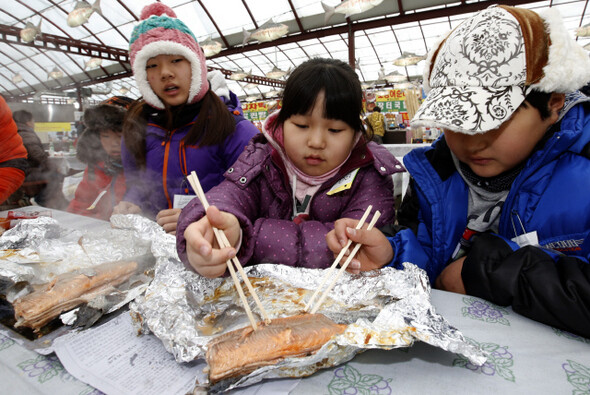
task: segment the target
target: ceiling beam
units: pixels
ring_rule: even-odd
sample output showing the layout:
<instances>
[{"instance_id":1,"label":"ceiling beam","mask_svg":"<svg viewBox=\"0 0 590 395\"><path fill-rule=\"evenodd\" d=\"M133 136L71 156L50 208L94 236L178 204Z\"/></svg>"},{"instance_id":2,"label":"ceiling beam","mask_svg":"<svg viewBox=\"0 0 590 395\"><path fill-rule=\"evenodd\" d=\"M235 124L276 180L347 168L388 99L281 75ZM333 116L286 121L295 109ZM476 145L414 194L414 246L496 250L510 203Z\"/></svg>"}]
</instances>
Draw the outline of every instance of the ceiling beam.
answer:
<instances>
[{"instance_id":1,"label":"ceiling beam","mask_svg":"<svg viewBox=\"0 0 590 395\"><path fill-rule=\"evenodd\" d=\"M106 75L93 78L89 80L81 81L62 85L56 92L61 92L82 87L103 83L114 80L117 80L132 76L132 71L122 71ZM251 83L255 83L259 85L265 85L282 89L286 83L285 81L264 77L249 75L240 82ZM32 97L38 90L34 90L23 93L10 95L10 91L4 91L6 101L20 101ZM227 78L234 72L232 71L209 66L207 71L218 70ZM45 87L44 91L50 94L52 90Z\"/></svg>"},{"instance_id":2,"label":"ceiling beam","mask_svg":"<svg viewBox=\"0 0 590 395\"><path fill-rule=\"evenodd\" d=\"M239 82L254 83L260 85L265 85L277 88L284 88L286 82L281 80L273 79L265 77L257 76L253 75L249 75ZM220 68L208 66L208 71L214 70L218 70L222 72L226 78L229 78L233 72L233 71L228 70Z\"/></svg>"},{"instance_id":3,"label":"ceiling beam","mask_svg":"<svg viewBox=\"0 0 590 395\"><path fill-rule=\"evenodd\" d=\"M55 92L58 93L87 86L94 85L124 78L131 76L133 72L124 70L120 72L102 76L96 77L92 79L84 81L79 81L66 84L60 86ZM8 96L9 92L4 92L6 101L20 101L31 97L38 92L35 91L24 94ZM51 90L45 90L44 93L51 94Z\"/></svg>"},{"instance_id":4,"label":"ceiling beam","mask_svg":"<svg viewBox=\"0 0 590 395\"><path fill-rule=\"evenodd\" d=\"M21 28L0 24L0 41L12 44L22 45L40 49L56 50L61 52L93 57L120 62L126 69L129 65L129 55L128 50L79 40L72 39L44 33L36 37L34 41L30 43L23 42L20 36L20 32Z\"/></svg>"},{"instance_id":5,"label":"ceiling beam","mask_svg":"<svg viewBox=\"0 0 590 395\"><path fill-rule=\"evenodd\" d=\"M378 19L362 22L354 22L350 25L346 24L334 27L324 28L306 32L292 34L269 42L250 44L243 46L236 46L223 50L217 54L207 59L213 59L219 57L223 57L266 48L312 39L317 39L328 36L339 34L348 34L350 28L353 32L406 23L470 13L481 11L498 2L494 0L465 4L462 3L458 5L412 13L405 12L397 16ZM504 0L502 4L511 6L515 6L536 2L529 0Z\"/></svg>"}]
</instances>

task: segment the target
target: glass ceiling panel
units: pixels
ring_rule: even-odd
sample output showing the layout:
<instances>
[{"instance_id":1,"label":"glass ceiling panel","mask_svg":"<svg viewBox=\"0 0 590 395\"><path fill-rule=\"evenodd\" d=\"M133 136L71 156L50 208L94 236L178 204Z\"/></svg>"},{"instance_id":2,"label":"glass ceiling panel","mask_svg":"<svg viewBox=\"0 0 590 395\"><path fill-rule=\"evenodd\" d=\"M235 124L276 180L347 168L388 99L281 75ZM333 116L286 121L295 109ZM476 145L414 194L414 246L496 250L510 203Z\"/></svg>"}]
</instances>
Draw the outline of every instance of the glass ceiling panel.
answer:
<instances>
[{"instance_id":1,"label":"glass ceiling panel","mask_svg":"<svg viewBox=\"0 0 590 395\"><path fill-rule=\"evenodd\" d=\"M10 9L2 7L2 11L0 14L0 22L9 24L13 22L13 18L7 14L7 13L19 19L24 20L31 15L31 11L27 8L21 4L15 3ZM37 17L35 21L31 22L38 22L39 17Z\"/></svg>"},{"instance_id":2,"label":"glass ceiling panel","mask_svg":"<svg viewBox=\"0 0 590 395\"><path fill-rule=\"evenodd\" d=\"M317 7L318 5L318 0L292 0L293 5L299 17L305 17L319 13Z\"/></svg>"},{"instance_id":3,"label":"glass ceiling panel","mask_svg":"<svg viewBox=\"0 0 590 395\"><path fill-rule=\"evenodd\" d=\"M44 15L41 28L44 33L127 49L129 36L137 21L125 7L138 16L145 5L151 4L154 0L100 0L104 17L94 13L87 24L73 28L66 24L67 14L74 9L76 0L53 0L57 7L45 0L2 0L0 23L21 28L27 20L37 25L40 19L35 10ZM247 4L259 26L271 18L276 22L290 21L290 26L295 26L290 2L305 26L318 25L322 29L324 11L319 0L200 0L160 0L172 8L190 28L201 42L211 35L217 39L219 35L213 21L231 42L241 41L242 29L254 31L254 24L243 3ZM362 79L376 79L381 65L389 72L396 70L411 76L420 74L424 62L405 68L395 67L391 62L403 51L426 54L426 46L431 47L440 36L455 27L469 15L458 15L396 25L379 27L365 32L355 31L355 58L360 61L360 74ZM46 54L39 54L39 49L21 45L0 43L1 64L4 68L1 73L0 89L29 91L33 86L40 86L39 79L51 87L59 85L54 80L47 82L47 73L58 66L78 80L104 74L104 69L83 70L88 57L71 54L66 55L53 50L43 49ZM230 70L247 69L257 76L263 76L275 65L284 70L294 67L311 56L328 56L349 61L347 34L337 34L324 37L319 37L296 43L288 43L217 58L207 61L209 65ZM590 23L590 10L586 10L586 16L581 15L587 4L585 0L547 0L520 6L538 10L551 4L560 11L568 28L572 33L578 26ZM409 0L401 2L409 16L414 8L440 9L442 5L459 4L440 0ZM382 17L368 11L365 15L355 15L352 20L377 21L385 16L392 16L397 6L393 1L381 3ZM112 83L114 92L127 83L131 95L139 95L132 76ZM11 78L18 72L26 79L17 85L12 83ZM244 95L244 88L238 83L228 80L228 84ZM330 20L329 26L343 26L344 18ZM265 92L274 88L260 85L254 92ZM582 45L590 44L590 38L579 37L578 42ZM114 65L113 61L103 60L102 68ZM339 0L324 0L331 5L337 5ZM206 14L200 3L207 9L213 20ZM298 32L291 32L290 37L296 37ZM64 77L63 84L72 82ZM233 49L241 49L239 43ZM87 0L92 4L96 0Z\"/></svg>"},{"instance_id":4,"label":"glass ceiling panel","mask_svg":"<svg viewBox=\"0 0 590 395\"><path fill-rule=\"evenodd\" d=\"M225 35L236 33L241 33L243 25L247 29L252 29L254 25L242 3L240 0L225 0L221 1L217 0L201 0L201 1L219 28L223 33ZM211 32L216 32L212 35L215 37L220 37L213 27L213 25L207 29ZM206 37L198 37L200 41Z\"/></svg>"},{"instance_id":5,"label":"glass ceiling panel","mask_svg":"<svg viewBox=\"0 0 590 395\"><path fill-rule=\"evenodd\" d=\"M291 8L287 0L274 0L272 1L264 2L246 1L248 7L256 19L259 27L264 23L271 19L276 23L283 22L294 18Z\"/></svg>"}]
</instances>

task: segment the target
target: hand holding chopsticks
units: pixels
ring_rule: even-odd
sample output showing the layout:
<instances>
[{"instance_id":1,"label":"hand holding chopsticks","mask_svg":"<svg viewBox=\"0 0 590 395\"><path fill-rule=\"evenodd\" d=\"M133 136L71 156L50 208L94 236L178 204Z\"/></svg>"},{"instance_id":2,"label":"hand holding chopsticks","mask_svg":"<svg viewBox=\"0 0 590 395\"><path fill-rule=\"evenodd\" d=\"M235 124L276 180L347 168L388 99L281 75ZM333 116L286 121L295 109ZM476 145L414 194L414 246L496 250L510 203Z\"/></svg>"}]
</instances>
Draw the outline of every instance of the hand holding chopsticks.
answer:
<instances>
[{"instance_id":1,"label":"hand holding chopsticks","mask_svg":"<svg viewBox=\"0 0 590 395\"><path fill-rule=\"evenodd\" d=\"M257 295L239 261L235 256L231 260L227 260L226 264L237 290L245 310L251 323L252 327L256 330L257 326L239 280L236 274L236 268L249 290L257 305L265 321L270 323L270 320ZM187 178L206 211L209 207L209 205L196 173L193 171ZM214 227L213 230L218 243L220 247L232 247L224 232Z\"/></svg>"},{"instance_id":2,"label":"hand holding chopsticks","mask_svg":"<svg viewBox=\"0 0 590 395\"><path fill-rule=\"evenodd\" d=\"M344 272L360 248L362 243L356 243L353 249L335 276L331 276L335 268L340 262L346 252L352 243L352 240L349 239L346 245L341 250L331 266L327 271L321 283L308 302L305 310L313 314L317 312L317 311L324 301L342 273ZM369 206L361 218L356 227L356 229L361 229L369 214L373 206ZM323 288L327 280L333 277L332 281L328 287L324 291L317 303L313 307L313 303L319 293ZM367 228L367 230L371 230L380 216L380 212L376 211Z\"/></svg>"}]
</instances>

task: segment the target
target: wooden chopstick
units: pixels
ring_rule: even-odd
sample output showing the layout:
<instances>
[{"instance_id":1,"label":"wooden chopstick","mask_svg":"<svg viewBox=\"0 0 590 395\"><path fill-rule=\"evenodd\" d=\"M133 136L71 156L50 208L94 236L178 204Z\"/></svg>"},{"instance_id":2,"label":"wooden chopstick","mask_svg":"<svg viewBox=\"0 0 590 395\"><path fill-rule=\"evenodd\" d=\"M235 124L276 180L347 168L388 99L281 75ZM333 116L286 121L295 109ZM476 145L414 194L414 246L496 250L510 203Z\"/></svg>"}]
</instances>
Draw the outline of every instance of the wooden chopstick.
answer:
<instances>
[{"instance_id":1,"label":"wooden chopstick","mask_svg":"<svg viewBox=\"0 0 590 395\"><path fill-rule=\"evenodd\" d=\"M312 296L309 300L305 307L305 311L308 312L315 299L320 292L323 288L328 279L332 277L332 273L337 266L344 255L352 243L352 240L349 239L346 245L341 250L339 254L334 261L324 276L321 283ZM372 209L372 205L369 205L365 211L363 215L357 224L356 229L361 229L365 222Z\"/></svg>"},{"instance_id":2,"label":"wooden chopstick","mask_svg":"<svg viewBox=\"0 0 590 395\"><path fill-rule=\"evenodd\" d=\"M270 319L266 311L262 305L242 266L237 257L233 257L231 260L227 260L226 264L229 270L237 290L253 328L256 330L257 326L250 309L239 280L236 275L233 265L235 265L243 280L255 301L266 323L270 323ZM190 175L187 178L192 187L205 209L205 212L208 208L209 204L202 188L196 172L192 171ZM213 228L214 233L220 247L232 247L224 232L216 228Z\"/></svg>"},{"instance_id":3,"label":"wooden chopstick","mask_svg":"<svg viewBox=\"0 0 590 395\"><path fill-rule=\"evenodd\" d=\"M327 296L341 275L345 270L356 254L361 247L361 243L356 243L352 251L336 275L331 283L326 289L320 298L311 311L311 314L315 314L324 301ZM379 211L376 211L374 215L367 228L367 230L371 230L377 221L381 214Z\"/></svg>"}]
</instances>

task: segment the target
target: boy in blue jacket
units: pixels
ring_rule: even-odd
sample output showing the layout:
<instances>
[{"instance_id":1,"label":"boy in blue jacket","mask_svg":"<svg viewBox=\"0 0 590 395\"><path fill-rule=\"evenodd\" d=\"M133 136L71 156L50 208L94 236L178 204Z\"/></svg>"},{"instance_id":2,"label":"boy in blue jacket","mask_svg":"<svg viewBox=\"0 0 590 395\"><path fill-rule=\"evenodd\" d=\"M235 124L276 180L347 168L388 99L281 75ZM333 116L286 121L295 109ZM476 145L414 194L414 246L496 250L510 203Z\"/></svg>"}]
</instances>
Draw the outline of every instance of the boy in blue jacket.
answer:
<instances>
[{"instance_id":1,"label":"boy in blue jacket","mask_svg":"<svg viewBox=\"0 0 590 395\"><path fill-rule=\"evenodd\" d=\"M369 270L387 265L401 268L403 262L411 262L424 269L436 288L482 297L500 305L511 305L514 311L538 321L590 338L590 104L587 96L575 92L590 80L590 60L587 53L570 37L556 11L550 10L542 16L530 10L503 6L493 6L466 20L430 51L424 73L424 89L430 92L412 120L413 126L440 127L445 134L429 147L414 150L404 157L404 164L412 177L410 187L398 214L398 224L377 230L354 230L357 221L341 218L327 237L329 248L337 254L349 239L364 244L350 267L350 271Z\"/></svg>"}]
</instances>

